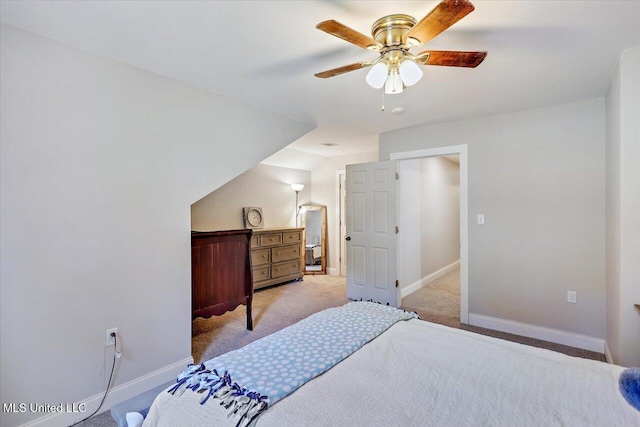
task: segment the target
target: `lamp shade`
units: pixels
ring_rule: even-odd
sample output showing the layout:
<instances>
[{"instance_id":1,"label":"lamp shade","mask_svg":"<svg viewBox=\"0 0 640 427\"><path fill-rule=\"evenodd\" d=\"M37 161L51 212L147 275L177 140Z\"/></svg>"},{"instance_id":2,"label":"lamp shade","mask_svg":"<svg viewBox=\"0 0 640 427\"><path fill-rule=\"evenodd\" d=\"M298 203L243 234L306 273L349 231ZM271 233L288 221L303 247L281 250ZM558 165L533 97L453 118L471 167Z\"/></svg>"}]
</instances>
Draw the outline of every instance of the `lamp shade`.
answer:
<instances>
[{"instance_id":1,"label":"lamp shade","mask_svg":"<svg viewBox=\"0 0 640 427\"><path fill-rule=\"evenodd\" d=\"M295 191L298 192L303 190L304 186L304 184L291 184L291 188Z\"/></svg>"},{"instance_id":2,"label":"lamp shade","mask_svg":"<svg viewBox=\"0 0 640 427\"><path fill-rule=\"evenodd\" d=\"M397 72L394 72L389 74L386 80L385 87L385 94L398 94L403 92L403 84L402 80L400 76Z\"/></svg>"},{"instance_id":3,"label":"lamp shade","mask_svg":"<svg viewBox=\"0 0 640 427\"><path fill-rule=\"evenodd\" d=\"M416 63L416 62L410 59L405 59L400 63L399 70L400 75L403 82L406 86L411 86L418 82L421 78L423 74L422 70L420 68Z\"/></svg>"},{"instance_id":4,"label":"lamp shade","mask_svg":"<svg viewBox=\"0 0 640 427\"><path fill-rule=\"evenodd\" d=\"M384 62L379 62L374 65L368 73L366 77L366 82L374 88L378 89L383 87L387 78L388 70L388 65Z\"/></svg>"}]
</instances>

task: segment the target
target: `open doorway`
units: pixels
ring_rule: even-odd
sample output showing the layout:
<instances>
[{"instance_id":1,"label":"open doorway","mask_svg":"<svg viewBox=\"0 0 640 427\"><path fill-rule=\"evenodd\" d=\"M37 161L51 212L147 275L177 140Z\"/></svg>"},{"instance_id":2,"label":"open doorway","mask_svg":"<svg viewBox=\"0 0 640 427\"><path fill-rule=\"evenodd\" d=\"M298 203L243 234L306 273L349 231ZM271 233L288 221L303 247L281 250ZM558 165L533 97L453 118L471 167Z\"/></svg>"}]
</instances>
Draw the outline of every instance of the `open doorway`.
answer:
<instances>
[{"instance_id":1,"label":"open doorway","mask_svg":"<svg viewBox=\"0 0 640 427\"><path fill-rule=\"evenodd\" d=\"M459 238L457 242L459 253L459 323L467 324L469 320L468 288L468 161L466 144L457 146L441 147L411 151L390 153L390 160L363 164L352 165L351 178L347 170L347 199L354 194L361 196L369 190L359 188L367 182L387 183L388 175L387 170L396 170L397 160L418 159L448 155L456 156L459 163L458 181L459 185L457 217ZM368 272L360 271L358 283L353 282L350 286L362 288L366 298L377 300L372 296L375 292L369 289L374 283L371 279L377 276L383 278L384 287L395 281L396 296L393 305L401 305L402 289L423 279L421 268L413 280L405 275L402 279L398 276L406 272L405 265L398 267L398 261L403 260L406 254L415 254L410 245L403 242L402 247L406 249L402 255L397 252L397 239L393 239L392 256L385 257L386 261L373 259L365 263L352 262L351 257L347 260L347 294L349 294L350 282L349 277L354 278L352 268L368 266L372 268L383 267L378 271ZM405 201L397 200L397 184L389 197L389 188L383 189L387 197L382 197L379 190L376 199L378 211L368 212L363 201L368 200L366 195L360 198L360 209L354 209L355 203L347 203L348 219L358 218L361 223L357 231L361 234L368 229L362 222L362 216L369 218L368 222L377 224L396 224L396 211L407 206L415 206L420 196L414 193L408 195ZM347 236L345 240L350 240L347 252L352 255L351 251L355 246L363 256L371 253L363 242L354 243L354 236ZM396 233L407 236L418 235L415 227L403 225L395 227ZM415 188L415 181L403 173L402 177L396 175L396 182L404 182L410 190ZM340 203L339 190L340 186L336 185L337 207ZM354 234L353 221L350 229L347 223L347 234ZM381 215L379 223L371 216L377 212ZM356 174L358 179L354 187L349 186ZM452 271L456 266L455 261L447 265ZM387 210L390 204L385 201L391 202L394 210ZM386 236L392 228L387 228L383 234ZM342 234L338 228L336 235ZM392 271L392 275L382 273ZM379 253L382 247L376 247ZM418 266L416 262L409 265ZM383 289L377 285L378 290Z\"/></svg>"},{"instance_id":2,"label":"open doorway","mask_svg":"<svg viewBox=\"0 0 640 427\"><path fill-rule=\"evenodd\" d=\"M398 236L398 272L401 294L401 306L405 309L417 312L424 320L456 327L460 327L460 165L459 154L401 160L397 161L397 170L400 177L397 187L398 206L397 213L400 232Z\"/></svg>"},{"instance_id":3,"label":"open doorway","mask_svg":"<svg viewBox=\"0 0 640 427\"><path fill-rule=\"evenodd\" d=\"M459 323L469 324L469 277L468 268L469 264L468 247L468 158L467 145L463 144L455 146L440 147L403 152L390 153L390 160L397 160L420 159L442 156L458 156L448 158L448 160L457 159L458 163L458 185L459 239L459 273L453 272L454 275L459 274L459 279L456 277L448 278L459 284ZM444 264L440 270L433 271L431 278L437 279L441 278L445 279L447 274L454 271L455 263L449 264ZM401 210L415 205L416 196L409 194L408 201L398 203L398 208ZM411 180L400 178L410 190ZM401 286L399 293L402 297L402 289L415 282L408 282ZM420 272L420 280L428 281L429 277L424 277ZM405 253L411 250L410 246ZM399 255L398 260L403 259Z\"/></svg>"}]
</instances>

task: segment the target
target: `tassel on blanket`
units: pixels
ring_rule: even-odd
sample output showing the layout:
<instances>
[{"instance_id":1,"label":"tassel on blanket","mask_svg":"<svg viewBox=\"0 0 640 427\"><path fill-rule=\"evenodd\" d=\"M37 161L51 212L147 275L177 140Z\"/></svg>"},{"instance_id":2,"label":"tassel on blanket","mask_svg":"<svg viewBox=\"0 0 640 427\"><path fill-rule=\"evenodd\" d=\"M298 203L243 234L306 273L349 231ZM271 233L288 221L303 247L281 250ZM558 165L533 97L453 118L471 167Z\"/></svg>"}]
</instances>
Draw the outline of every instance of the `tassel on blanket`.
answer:
<instances>
[{"instance_id":1,"label":"tassel on blanket","mask_svg":"<svg viewBox=\"0 0 640 427\"><path fill-rule=\"evenodd\" d=\"M228 411L228 417L233 418L238 417L237 427L249 427L255 424L259 415L267 409L268 405L266 401L267 397L256 392L243 388L231 380L229 373L225 371L221 376L215 369L207 370L204 364L196 365L192 364L178 376L176 384L167 391L173 395L180 395L188 389L205 395L199 404L204 404L211 398L219 400L221 405Z\"/></svg>"},{"instance_id":2,"label":"tassel on blanket","mask_svg":"<svg viewBox=\"0 0 640 427\"><path fill-rule=\"evenodd\" d=\"M413 311L410 312L401 308L398 308L398 310L402 310L405 313L407 313L415 315L415 318L420 319L421 319L417 312ZM381 303L382 302L371 300L373 299L367 299L369 300L364 300L364 302L369 302L378 304L383 305L384 305L386 304ZM354 300L362 302L363 300L361 297L359 300ZM391 304L387 303L386 306L389 306Z\"/></svg>"}]
</instances>

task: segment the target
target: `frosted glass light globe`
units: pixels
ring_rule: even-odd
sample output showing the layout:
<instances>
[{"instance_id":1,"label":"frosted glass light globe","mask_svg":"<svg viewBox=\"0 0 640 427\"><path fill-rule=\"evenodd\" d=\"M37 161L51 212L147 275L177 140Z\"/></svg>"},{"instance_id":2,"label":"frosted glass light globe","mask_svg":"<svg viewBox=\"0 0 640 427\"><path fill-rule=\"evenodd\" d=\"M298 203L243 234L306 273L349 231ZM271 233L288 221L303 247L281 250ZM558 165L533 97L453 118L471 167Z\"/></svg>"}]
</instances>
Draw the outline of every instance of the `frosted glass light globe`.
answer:
<instances>
[{"instance_id":1,"label":"frosted glass light globe","mask_svg":"<svg viewBox=\"0 0 640 427\"><path fill-rule=\"evenodd\" d=\"M374 88L379 89L384 85L387 78L388 70L388 65L384 62L379 62L374 65L368 73L366 77L366 81L370 86Z\"/></svg>"},{"instance_id":2,"label":"frosted glass light globe","mask_svg":"<svg viewBox=\"0 0 640 427\"><path fill-rule=\"evenodd\" d=\"M422 70L420 68L416 63L416 62L410 59L405 59L400 63L399 70L401 78L403 82L406 86L411 86L418 82L421 78L423 74Z\"/></svg>"}]
</instances>

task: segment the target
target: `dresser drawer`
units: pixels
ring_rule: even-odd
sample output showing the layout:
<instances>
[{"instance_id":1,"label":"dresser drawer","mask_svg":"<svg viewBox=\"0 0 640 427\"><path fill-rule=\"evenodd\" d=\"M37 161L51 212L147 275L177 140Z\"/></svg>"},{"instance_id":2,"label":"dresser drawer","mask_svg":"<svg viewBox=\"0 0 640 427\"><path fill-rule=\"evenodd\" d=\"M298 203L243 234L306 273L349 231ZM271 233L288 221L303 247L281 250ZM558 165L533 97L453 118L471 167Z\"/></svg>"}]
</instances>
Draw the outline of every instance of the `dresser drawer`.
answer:
<instances>
[{"instance_id":1,"label":"dresser drawer","mask_svg":"<svg viewBox=\"0 0 640 427\"><path fill-rule=\"evenodd\" d=\"M272 269L271 274L272 278L280 277L300 272L300 259L297 260L289 261L272 265Z\"/></svg>"},{"instance_id":2,"label":"dresser drawer","mask_svg":"<svg viewBox=\"0 0 640 427\"><path fill-rule=\"evenodd\" d=\"M267 265L268 266L253 268L253 281L257 283L258 282L270 279L270 267Z\"/></svg>"},{"instance_id":3,"label":"dresser drawer","mask_svg":"<svg viewBox=\"0 0 640 427\"><path fill-rule=\"evenodd\" d=\"M257 250L253 250L251 253L252 266L257 266L265 264L267 264L271 261L270 256L271 250L269 249L261 249Z\"/></svg>"},{"instance_id":4,"label":"dresser drawer","mask_svg":"<svg viewBox=\"0 0 640 427\"><path fill-rule=\"evenodd\" d=\"M302 239L302 233L300 232L284 232L283 235L283 244L285 244L300 243Z\"/></svg>"},{"instance_id":5,"label":"dresser drawer","mask_svg":"<svg viewBox=\"0 0 640 427\"><path fill-rule=\"evenodd\" d=\"M254 230L251 242L251 254L254 289L255 290L297 279L301 279L303 275L302 267L303 267L302 257L304 249L302 245L304 229L297 227L280 228Z\"/></svg>"},{"instance_id":6,"label":"dresser drawer","mask_svg":"<svg viewBox=\"0 0 640 427\"><path fill-rule=\"evenodd\" d=\"M268 234L260 235L260 247L265 247L279 245L282 243L282 235L283 234L280 233L276 234Z\"/></svg>"},{"instance_id":7,"label":"dresser drawer","mask_svg":"<svg viewBox=\"0 0 640 427\"><path fill-rule=\"evenodd\" d=\"M300 245L292 245L290 246L285 246L271 249L271 256L272 262L279 262L287 260L293 260L300 257Z\"/></svg>"}]
</instances>

